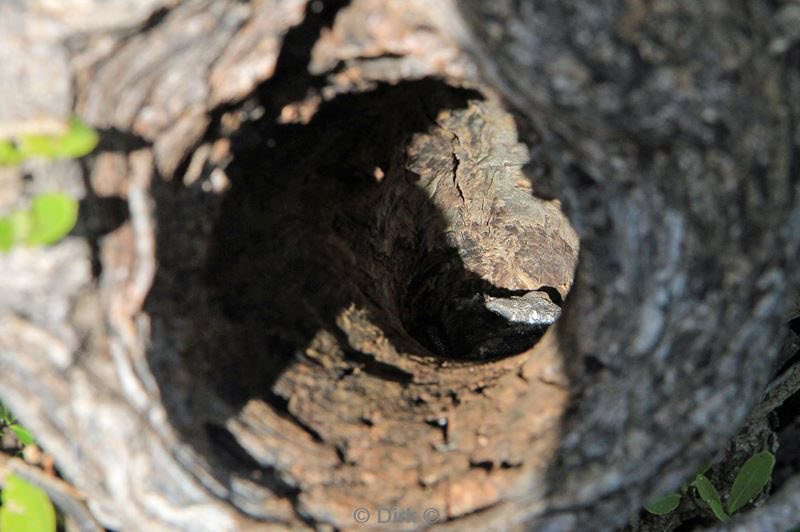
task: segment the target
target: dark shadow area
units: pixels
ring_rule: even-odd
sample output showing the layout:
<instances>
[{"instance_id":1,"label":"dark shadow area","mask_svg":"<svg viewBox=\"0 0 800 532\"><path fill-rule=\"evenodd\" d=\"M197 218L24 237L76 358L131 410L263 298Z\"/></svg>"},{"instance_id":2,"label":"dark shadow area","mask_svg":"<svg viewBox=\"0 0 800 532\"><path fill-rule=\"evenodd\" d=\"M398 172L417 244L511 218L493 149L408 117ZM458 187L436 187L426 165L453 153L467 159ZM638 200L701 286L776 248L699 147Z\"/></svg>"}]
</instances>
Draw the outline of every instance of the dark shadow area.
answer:
<instances>
[{"instance_id":1,"label":"dark shadow area","mask_svg":"<svg viewBox=\"0 0 800 532\"><path fill-rule=\"evenodd\" d=\"M152 144L140 136L130 132L122 131L116 128L97 129L99 137L98 143L94 151L97 153L105 151L109 151L129 153L139 149L148 147Z\"/></svg>"},{"instance_id":2,"label":"dark shadow area","mask_svg":"<svg viewBox=\"0 0 800 532\"><path fill-rule=\"evenodd\" d=\"M99 278L102 272L102 264L100 258L100 240L107 234L115 230L128 220L129 214L127 202L122 197L101 197L96 194L88 176L89 172L84 161L82 163L82 173L86 192L86 196L79 202L78 219L70 234L74 236L80 236L86 238L91 249L92 263L92 274L95 279Z\"/></svg>"}]
</instances>

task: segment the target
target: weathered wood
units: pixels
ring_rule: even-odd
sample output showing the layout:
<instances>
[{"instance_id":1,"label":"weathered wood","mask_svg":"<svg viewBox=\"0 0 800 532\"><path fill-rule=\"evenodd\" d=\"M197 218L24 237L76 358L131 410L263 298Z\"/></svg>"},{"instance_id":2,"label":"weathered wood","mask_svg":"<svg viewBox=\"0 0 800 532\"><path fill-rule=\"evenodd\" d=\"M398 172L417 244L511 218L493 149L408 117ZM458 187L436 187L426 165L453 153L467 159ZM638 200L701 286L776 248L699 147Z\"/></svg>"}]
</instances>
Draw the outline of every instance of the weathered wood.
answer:
<instances>
[{"instance_id":1,"label":"weathered wood","mask_svg":"<svg viewBox=\"0 0 800 532\"><path fill-rule=\"evenodd\" d=\"M0 258L0 395L56 458L61 472L85 493L94 515L107 527L129 529L358 528L356 510L389 508L436 511L441 528L608 529L624 525L650 495L672 489L734 434L776 368L786 292L798 288L800 273L788 267L800 247L797 170L800 77L779 21L785 16L758 2L540 2L444 2L376 0L335 1L144 2L129 21L118 12L89 25L57 10L1 6L19 19L53 28L40 42L67 58L78 113L102 131L101 146L85 161L86 179L68 162L61 184L83 199L84 232L48 249L14 251ZM504 297L542 288L565 309L562 317L530 351L486 360L466 360L471 329L494 327L455 303L478 293ZM47 166L25 181L21 171L9 171L10 190L0 208L22 202L46 183ZM125 221L113 215L113 195L128 201Z\"/></svg>"}]
</instances>

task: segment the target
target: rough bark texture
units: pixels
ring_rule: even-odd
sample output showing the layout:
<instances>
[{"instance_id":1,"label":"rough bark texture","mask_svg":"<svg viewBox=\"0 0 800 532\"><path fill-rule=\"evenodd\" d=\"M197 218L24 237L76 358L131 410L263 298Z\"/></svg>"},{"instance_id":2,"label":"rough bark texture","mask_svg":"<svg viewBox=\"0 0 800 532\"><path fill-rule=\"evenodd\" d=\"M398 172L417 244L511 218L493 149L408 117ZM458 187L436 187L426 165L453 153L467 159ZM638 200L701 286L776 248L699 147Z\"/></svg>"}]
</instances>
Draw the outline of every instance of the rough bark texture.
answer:
<instances>
[{"instance_id":1,"label":"rough bark texture","mask_svg":"<svg viewBox=\"0 0 800 532\"><path fill-rule=\"evenodd\" d=\"M653 2L597 3L569 2L471 4L468 18L486 45L476 47L490 76L543 140L539 154L549 163L551 190L565 201L566 211L581 236L581 258L574 291L558 328L575 393L573 412L565 420L565 433L550 483L565 506L544 520L562 525L617 524L641 502L630 493L644 489L664 492L731 436L764 386L781 347L780 316L798 277L788 266L798 251L798 150L796 50L779 53L778 12L759 2Z\"/></svg>"},{"instance_id":2,"label":"rough bark texture","mask_svg":"<svg viewBox=\"0 0 800 532\"><path fill-rule=\"evenodd\" d=\"M82 218L75 235L48 249L17 249L0 259L0 395L53 455L63 476L82 490L93 513L107 527L127 529L359 528L367 510L375 524L379 508L413 509L417 523L445 529L612 529L629 523L646 498L673 488L731 439L781 362L782 316L800 277L790 266L800 250L798 51L790 3L695 1L458 2L363 0L344 2L196 0L139 2L134 15L112 9L90 22L48 2L0 5L0 33L34 80L57 79L56 90L0 110L0 133L55 129L73 107L103 134L97 151L82 162L37 163L3 171L0 209L20 205L38 191L58 187L82 199ZM543 288L565 311L539 342L512 356L465 359L474 330L490 335L504 325L481 323L455 303L477 293L503 296ZM727 452L740 461L744 449L774 446L770 428L760 425ZM796 501L797 482L789 483L776 508ZM0 80L22 71L1 65Z\"/></svg>"}]
</instances>

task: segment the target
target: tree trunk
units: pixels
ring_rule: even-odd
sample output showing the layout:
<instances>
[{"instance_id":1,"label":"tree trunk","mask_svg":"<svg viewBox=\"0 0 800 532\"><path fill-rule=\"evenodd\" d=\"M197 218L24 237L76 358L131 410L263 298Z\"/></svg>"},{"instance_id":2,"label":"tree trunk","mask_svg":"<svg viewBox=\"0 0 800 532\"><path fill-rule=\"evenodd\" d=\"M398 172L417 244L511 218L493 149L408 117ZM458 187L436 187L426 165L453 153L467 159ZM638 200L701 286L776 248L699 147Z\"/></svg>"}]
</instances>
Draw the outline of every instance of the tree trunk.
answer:
<instances>
[{"instance_id":1,"label":"tree trunk","mask_svg":"<svg viewBox=\"0 0 800 532\"><path fill-rule=\"evenodd\" d=\"M296 0L119 2L107 6L73 2L0 6L0 43L9 57L0 79L29 79L36 89L12 91L21 101L0 111L0 132L56 129L72 109L101 132L101 145L82 161L31 162L5 173L0 208L16 205L42 190L58 186L81 198L81 220L73 235L48 249L16 249L0 259L0 396L55 457L62 475L81 490L94 517L105 527L127 529L361 528L363 523L432 524L440 529L611 529L628 524L648 498L675 488L733 437L781 364L782 320L800 276L790 265L800 248L799 163L800 74L792 3L659 1L481 2L374 0L327 2ZM541 289L564 310L555 326L525 331L475 306L481 296L508 297Z\"/></svg>"}]
</instances>

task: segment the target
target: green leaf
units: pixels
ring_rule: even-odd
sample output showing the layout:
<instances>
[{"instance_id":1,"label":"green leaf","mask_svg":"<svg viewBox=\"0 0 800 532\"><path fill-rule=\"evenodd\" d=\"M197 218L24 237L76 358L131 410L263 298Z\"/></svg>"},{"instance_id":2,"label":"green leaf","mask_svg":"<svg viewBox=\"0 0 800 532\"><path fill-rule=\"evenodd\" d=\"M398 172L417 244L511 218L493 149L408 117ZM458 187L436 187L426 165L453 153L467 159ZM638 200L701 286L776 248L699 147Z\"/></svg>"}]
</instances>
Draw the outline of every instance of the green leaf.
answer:
<instances>
[{"instance_id":1,"label":"green leaf","mask_svg":"<svg viewBox=\"0 0 800 532\"><path fill-rule=\"evenodd\" d=\"M774 455L767 451L763 451L754 455L745 462L739 471L734 481L728 501L728 510L731 515L760 493L769 481L775 461Z\"/></svg>"},{"instance_id":2,"label":"green leaf","mask_svg":"<svg viewBox=\"0 0 800 532\"><path fill-rule=\"evenodd\" d=\"M0 251L8 251L13 246L14 240L14 235L13 226L10 218L4 217L0 219Z\"/></svg>"},{"instance_id":3,"label":"green leaf","mask_svg":"<svg viewBox=\"0 0 800 532\"><path fill-rule=\"evenodd\" d=\"M29 483L16 475L12 474L6 478L6 484L0 496L2 503L0 510L0 529L4 532L51 532L56 530L56 518L53 506L46 493L40 488Z\"/></svg>"},{"instance_id":4,"label":"green leaf","mask_svg":"<svg viewBox=\"0 0 800 532\"><path fill-rule=\"evenodd\" d=\"M6 406L2 403L0 403L0 420L9 425L14 423L14 419L11 413Z\"/></svg>"},{"instance_id":5,"label":"green leaf","mask_svg":"<svg viewBox=\"0 0 800 532\"><path fill-rule=\"evenodd\" d=\"M20 154L25 158L29 158L33 156L42 156L52 158L58 156L59 146L59 137L50 135L36 134L27 134L20 137L18 141L18 149Z\"/></svg>"},{"instance_id":6,"label":"green leaf","mask_svg":"<svg viewBox=\"0 0 800 532\"><path fill-rule=\"evenodd\" d=\"M72 230L77 220L78 208L78 203L70 197L59 193L54 193L38 196L33 200L30 212L32 220L32 226L30 232L27 236L27 244L32 245L50 244L59 240Z\"/></svg>"},{"instance_id":7,"label":"green leaf","mask_svg":"<svg viewBox=\"0 0 800 532\"><path fill-rule=\"evenodd\" d=\"M31 445L35 443L35 440L32 434L26 429L17 424L13 424L9 427L14 433L19 441L24 445Z\"/></svg>"},{"instance_id":8,"label":"green leaf","mask_svg":"<svg viewBox=\"0 0 800 532\"><path fill-rule=\"evenodd\" d=\"M18 145L16 149L8 142L6 147L0 146L0 164L7 160L6 164L16 164L27 158L38 156L50 158L76 158L87 154L93 150L97 144L99 136L95 130L89 127L77 117L72 117L69 121L67 132L60 135L32 134L21 135L18 140Z\"/></svg>"},{"instance_id":9,"label":"green leaf","mask_svg":"<svg viewBox=\"0 0 800 532\"><path fill-rule=\"evenodd\" d=\"M699 474L693 483L702 499L708 504L714 514L720 521L725 522L729 520L729 516L724 512L720 497L715 487L711 483L705 475Z\"/></svg>"},{"instance_id":10,"label":"green leaf","mask_svg":"<svg viewBox=\"0 0 800 532\"><path fill-rule=\"evenodd\" d=\"M0 140L0 165L14 165L18 164L24 159L24 155L17 150L15 146L10 141L4 140Z\"/></svg>"},{"instance_id":11,"label":"green leaf","mask_svg":"<svg viewBox=\"0 0 800 532\"><path fill-rule=\"evenodd\" d=\"M674 493L669 493L663 497L644 505L645 509L649 512L656 515L664 515L669 513L676 509L680 502L681 498L680 494Z\"/></svg>"},{"instance_id":12,"label":"green leaf","mask_svg":"<svg viewBox=\"0 0 800 532\"><path fill-rule=\"evenodd\" d=\"M69 124L69 128L66 134L60 138L58 155L64 157L75 158L80 157L89 153L94 149L98 142L99 136L95 130L89 127L77 117L71 117Z\"/></svg>"}]
</instances>

